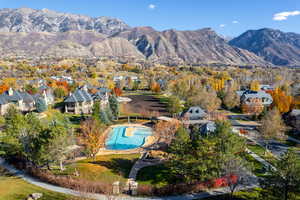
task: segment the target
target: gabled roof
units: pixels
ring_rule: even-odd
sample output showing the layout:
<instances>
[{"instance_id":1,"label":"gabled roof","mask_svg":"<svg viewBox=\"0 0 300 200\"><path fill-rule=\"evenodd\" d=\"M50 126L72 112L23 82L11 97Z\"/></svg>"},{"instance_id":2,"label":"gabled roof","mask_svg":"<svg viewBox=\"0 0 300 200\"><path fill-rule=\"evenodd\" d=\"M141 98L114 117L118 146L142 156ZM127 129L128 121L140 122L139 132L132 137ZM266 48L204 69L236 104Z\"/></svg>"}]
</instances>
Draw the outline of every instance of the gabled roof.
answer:
<instances>
[{"instance_id":1,"label":"gabled roof","mask_svg":"<svg viewBox=\"0 0 300 200\"><path fill-rule=\"evenodd\" d=\"M16 102L22 100L27 103L30 103L35 101L33 96L26 92L15 91L14 90L12 95L10 95L8 93L8 91L4 92L4 93L0 95L0 103L1 105L6 104L10 102Z\"/></svg>"},{"instance_id":2,"label":"gabled roof","mask_svg":"<svg viewBox=\"0 0 300 200\"><path fill-rule=\"evenodd\" d=\"M102 93L98 91L97 93L96 91L96 93L92 95L92 98L95 100L104 100L105 98L105 94Z\"/></svg>"},{"instance_id":3,"label":"gabled roof","mask_svg":"<svg viewBox=\"0 0 300 200\"><path fill-rule=\"evenodd\" d=\"M68 97L66 98L64 102L69 103L84 102L88 102L93 101L93 99L89 93L87 91L83 90L77 89L75 92Z\"/></svg>"},{"instance_id":4,"label":"gabled roof","mask_svg":"<svg viewBox=\"0 0 300 200\"><path fill-rule=\"evenodd\" d=\"M2 93L0 96L0 105L4 105L8 103L6 99L3 95Z\"/></svg>"}]
</instances>

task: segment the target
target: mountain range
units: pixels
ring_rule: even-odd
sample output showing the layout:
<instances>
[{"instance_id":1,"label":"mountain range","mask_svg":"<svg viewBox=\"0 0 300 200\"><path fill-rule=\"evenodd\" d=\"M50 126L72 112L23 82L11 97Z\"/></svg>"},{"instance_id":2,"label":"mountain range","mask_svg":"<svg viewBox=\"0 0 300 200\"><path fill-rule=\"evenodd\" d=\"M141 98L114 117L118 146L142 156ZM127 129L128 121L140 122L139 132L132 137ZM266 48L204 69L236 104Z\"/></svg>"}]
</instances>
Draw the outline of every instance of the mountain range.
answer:
<instances>
[{"instance_id":1,"label":"mountain range","mask_svg":"<svg viewBox=\"0 0 300 200\"><path fill-rule=\"evenodd\" d=\"M240 36L229 41L220 36L210 28L206 28L192 31L184 31L172 30L158 31L150 27L131 27L119 19L107 17L101 17L93 18L87 16L56 12L47 9L37 10L26 8L21 8L17 9L0 9L0 58L14 57L37 58L44 57L79 57L92 58L99 57L120 58L134 60L147 60L158 63L167 64L178 64L182 63L198 65L211 63L237 65L247 65L268 66L272 65L295 66L300 65L300 35L295 33L284 33L278 30L266 29L248 31Z\"/></svg>"}]
</instances>

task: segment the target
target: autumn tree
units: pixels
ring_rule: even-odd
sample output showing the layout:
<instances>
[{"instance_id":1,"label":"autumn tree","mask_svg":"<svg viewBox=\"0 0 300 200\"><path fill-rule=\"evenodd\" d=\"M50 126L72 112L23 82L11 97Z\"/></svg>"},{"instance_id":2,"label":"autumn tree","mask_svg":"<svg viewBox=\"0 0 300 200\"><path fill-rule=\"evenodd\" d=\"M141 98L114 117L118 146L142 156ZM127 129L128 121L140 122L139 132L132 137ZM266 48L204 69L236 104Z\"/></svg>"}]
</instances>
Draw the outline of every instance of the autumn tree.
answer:
<instances>
[{"instance_id":1,"label":"autumn tree","mask_svg":"<svg viewBox=\"0 0 300 200\"><path fill-rule=\"evenodd\" d=\"M5 84L1 84L0 87L0 94L1 94L9 90L9 87Z\"/></svg>"},{"instance_id":2,"label":"autumn tree","mask_svg":"<svg viewBox=\"0 0 300 200\"><path fill-rule=\"evenodd\" d=\"M273 100L272 107L276 107L280 113L286 113L290 111L292 107L293 100L292 96L286 95L286 93L282 90L280 88L276 88L275 90L271 92L271 93Z\"/></svg>"},{"instance_id":3,"label":"autumn tree","mask_svg":"<svg viewBox=\"0 0 300 200\"><path fill-rule=\"evenodd\" d=\"M160 86L157 82L153 81L150 86L150 89L152 92L159 93L161 90Z\"/></svg>"},{"instance_id":4,"label":"autumn tree","mask_svg":"<svg viewBox=\"0 0 300 200\"><path fill-rule=\"evenodd\" d=\"M285 135L284 133L285 131L285 126L280 113L276 108L274 108L268 112L267 113L263 118L261 121L261 125L259 129L260 131L261 137L267 141L266 146L266 150L268 150L268 141L272 139L283 139Z\"/></svg>"},{"instance_id":5,"label":"autumn tree","mask_svg":"<svg viewBox=\"0 0 300 200\"><path fill-rule=\"evenodd\" d=\"M96 155L102 146L103 147L105 144L105 138L104 131L106 127L98 122L99 121L92 119L88 119L90 120L83 121L80 126L81 132L81 136L82 142L84 146L88 156L92 158L95 158Z\"/></svg>"},{"instance_id":6,"label":"autumn tree","mask_svg":"<svg viewBox=\"0 0 300 200\"><path fill-rule=\"evenodd\" d=\"M113 93L117 96L119 97L120 95L121 97L123 92L121 88L117 87L116 86L113 90Z\"/></svg>"},{"instance_id":7,"label":"autumn tree","mask_svg":"<svg viewBox=\"0 0 300 200\"><path fill-rule=\"evenodd\" d=\"M210 89L202 88L197 94L189 98L188 99L187 103L191 106L199 106L204 109L208 111L208 112L212 112L216 110L220 107L221 103L221 101L217 96L216 92Z\"/></svg>"},{"instance_id":8,"label":"autumn tree","mask_svg":"<svg viewBox=\"0 0 300 200\"><path fill-rule=\"evenodd\" d=\"M250 90L255 91L259 91L260 87L260 85L259 81L255 80L253 80L250 84Z\"/></svg>"},{"instance_id":9,"label":"autumn tree","mask_svg":"<svg viewBox=\"0 0 300 200\"><path fill-rule=\"evenodd\" d=\"M228 109L232 109L240 105L240 98L238 94L233 90L231 89L227 89L229 90L226 90L223 100L223 102L224 106Z\"/></svg>"},{"instance_id":10,"label":"autumn tree","mask_svg":"<svg viewBox=\"0 0 300 200\"><path fill-rule=\"evenodd\" d=\"M158 138L158 143L163 142L168 145L169 144L171 143L172 139L173 139L176 132L180 125L178 120L174 120L170 121L159 121L159 122L155 124L154 129L156 135L159 139Z\"/></svg>"}]
</instances>

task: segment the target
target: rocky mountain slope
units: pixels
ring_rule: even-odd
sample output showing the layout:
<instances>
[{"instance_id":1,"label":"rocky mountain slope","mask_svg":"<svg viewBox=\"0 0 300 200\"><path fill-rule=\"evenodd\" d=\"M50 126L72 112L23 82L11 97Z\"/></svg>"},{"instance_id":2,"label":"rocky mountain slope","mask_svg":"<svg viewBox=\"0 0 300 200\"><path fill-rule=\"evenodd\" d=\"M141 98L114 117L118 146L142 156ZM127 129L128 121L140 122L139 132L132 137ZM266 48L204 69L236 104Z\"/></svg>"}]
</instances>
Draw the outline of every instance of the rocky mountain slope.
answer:
<instances>
[{"instance_id":1,"label":"rocky mountain slope","mask_svg":"<svg viewBox=\"0 0 300 200\"><path fill-rule=\"evenodd\" d=\"M149 59L164 63L173 63L184 62L193 64L202 63L214 63L237 64L249 64L266 65L265 61L259 57L247 51L228 45L226 41L215 33L212 29L208 28L192 31L186 31L168 30L161 32L159 32L150 27L139 27L121 32L112 37L122 37L127 39L136 46L138 50L144 54Z\"/></svg>"},{"instance_id":2,"label":"rocky mountain slope","mask_svg":"<svg viewBox=\"0 0 300 200\"><path fill-rule=\"evenodd\" d=\"M131 28L121 20L107 17L90 18L86 16L55 12L46 9L40 10L36 10L28 8L22 8L18 9L0 9L0 57L4 58L9 57L23 57L27 58L50 57L95 57L128 58L131 60L136 60L147 59L151 61L166 64L177 64L181 63L194 64L204 64L211 63L245 65L255 65L264 66L269 64L260 57L246 50L231 46L227 42L227 41L208 28L194 31L179 31L175 30L157 31L150 27L141 27Z\"/></svg>"},{"instance_id":3,"label":"rocky mountain slope","mask_svg":"<svg viewBox=\"0 0 300 200\"><path fill-rule=\"evenodd\" d=\"M292 33L285 33L281 31L277 30L269 29L262 29L258 30L250 30L246 32L240 36L234 39L229 42L230 45L249 50L257 55L262 57L266 60L276 65L288 66L300 66L300 34Z\"/></svg>"},{"instance_id":4,"label":"rocky mountain slope","mask_svg":"<svg viewBox=\"0 0 300 200\"><path fill-rule=\"evenodd\" d=\"M129 29L130 27L122 21L118 19L107 17L102 17L92 18L87 16L64 13L61 13L49 10L48 9L36 10L28 8L21 8L17 9L0 9L0 32L62 32L73 31L88 30L92 30L99 33L108 34L113 34L125 30Z\"/></svg>"}]
</instances>

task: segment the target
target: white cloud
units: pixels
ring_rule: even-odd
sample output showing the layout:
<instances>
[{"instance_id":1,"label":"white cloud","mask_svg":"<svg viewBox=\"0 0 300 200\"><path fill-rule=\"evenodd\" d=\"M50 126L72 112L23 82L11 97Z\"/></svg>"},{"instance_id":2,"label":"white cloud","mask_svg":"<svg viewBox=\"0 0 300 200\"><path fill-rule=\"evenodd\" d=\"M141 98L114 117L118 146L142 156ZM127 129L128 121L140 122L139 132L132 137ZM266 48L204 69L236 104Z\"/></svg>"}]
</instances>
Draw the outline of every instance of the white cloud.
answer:
<instances>
[{"instance_id":1,"label":"white cloud","mask_svg":"<svg viewBox=\"0 0 300 200\"><path fill-rule=\"evenodd\" d=\"M234 24L238 24L240 22L236 20L235 20L231 22Z\"/></svg>"},{"instance_id":2,"label":"white cloud","mask_svg":"<svg viewBox=\"0 0 300 200\"><path fill-rule=\"evenodd\" d=\"M227 25L225 24L220 24L219 27L221 28L223 28Z\"/></svg>"},{"instance_id":3,"label":"white cloud","mask_svg":"<svg viewBox=\"0 0 300 200\"><path fill-rule=\"evenodd\" d=\"M153 4L149 4L148 7L150 10L154 10L156 7L157 6Z\"/></svg>"},{"instance_id":4,"label":"white cloud","mask_svg":"<svg viewBox=\"0 0 300 200\"><path fill-rule=\"evenodd\" d=\"M273 20L277 21L281 21L286 20L289 18L287 17L293 16L300 15L300 11L296 10L297 11L293 11L283 12L277 13L273 15Z\"/></svg>"}]
</instances>

